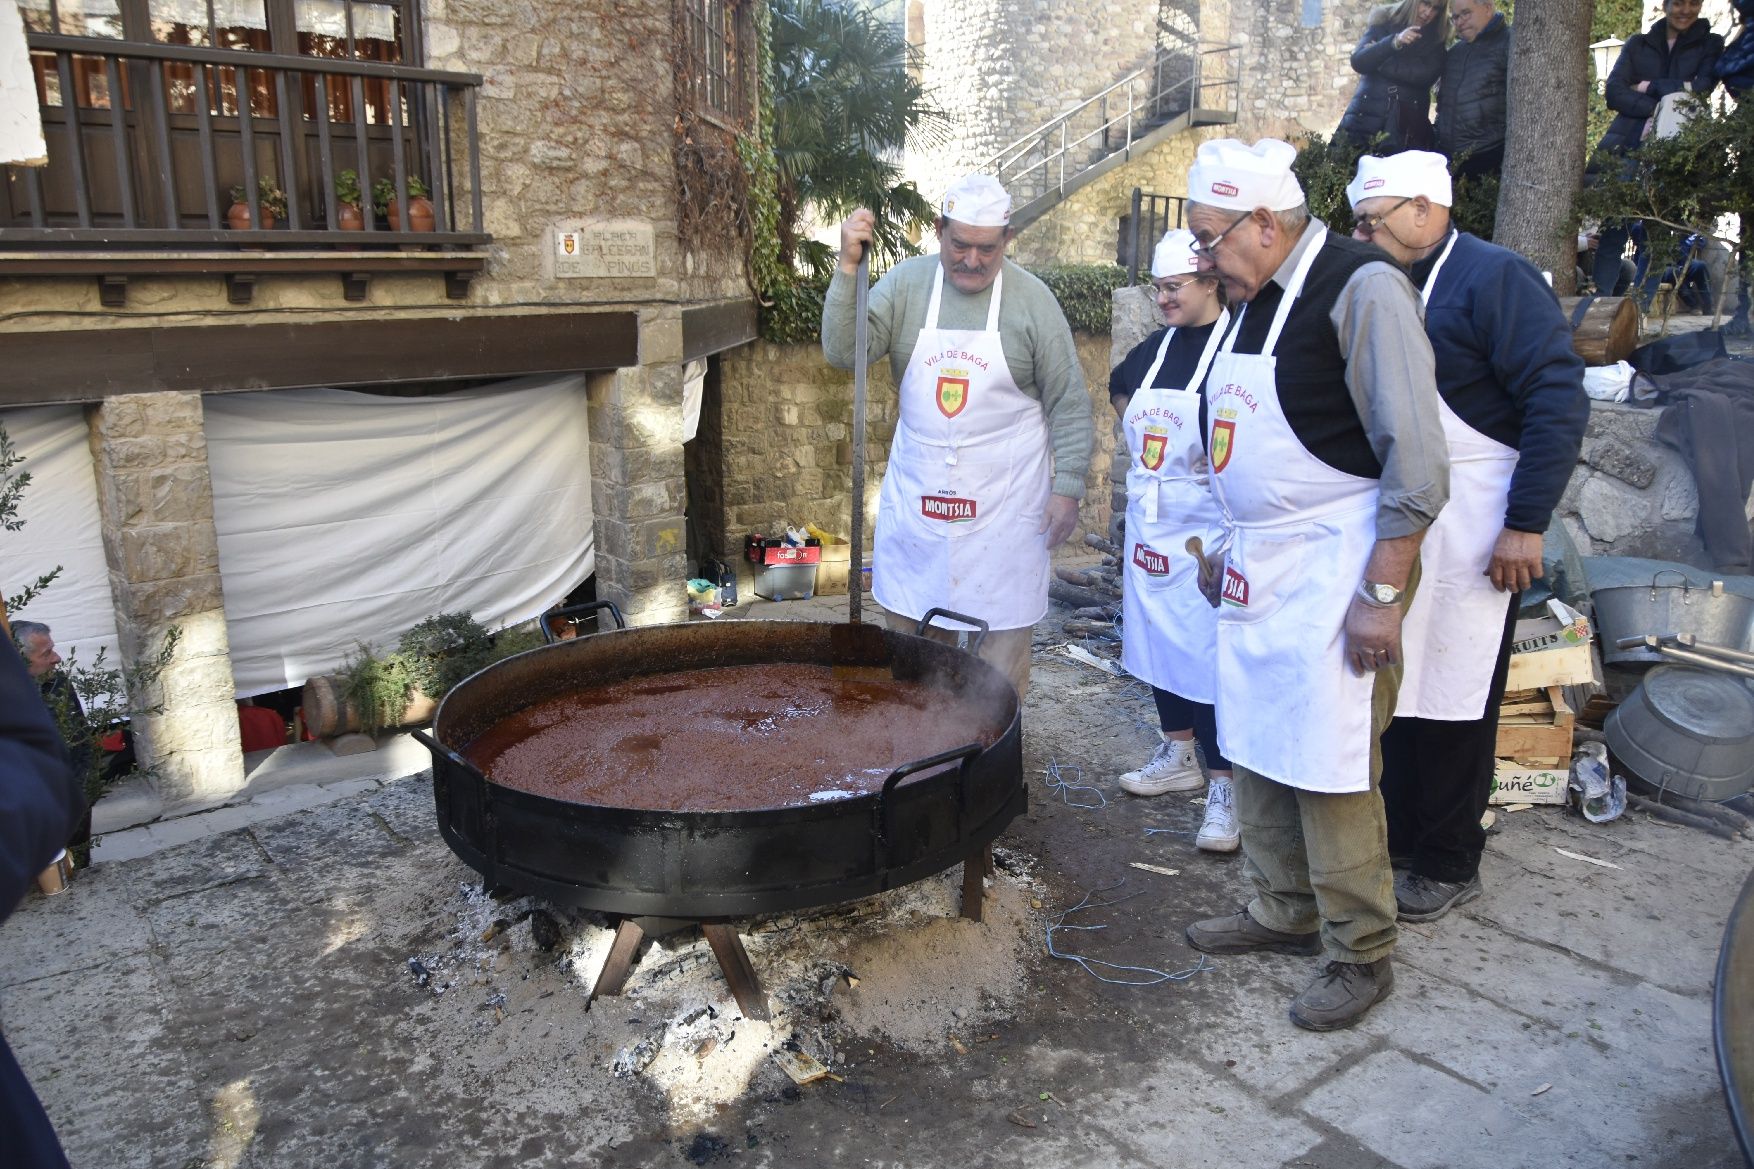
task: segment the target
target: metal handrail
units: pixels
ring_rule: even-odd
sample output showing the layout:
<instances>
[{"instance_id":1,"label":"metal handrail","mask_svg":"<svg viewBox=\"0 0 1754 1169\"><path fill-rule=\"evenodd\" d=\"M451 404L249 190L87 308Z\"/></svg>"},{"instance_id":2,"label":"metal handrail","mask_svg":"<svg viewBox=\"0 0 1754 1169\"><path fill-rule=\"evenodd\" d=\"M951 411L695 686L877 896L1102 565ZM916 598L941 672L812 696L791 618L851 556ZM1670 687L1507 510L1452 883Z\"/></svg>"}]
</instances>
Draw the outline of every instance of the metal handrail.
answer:
<instances>
[{"instance_id":1,"label":"metal handrail","mask_svg":"<svg viewBox=\"0 0 1754 1169\"><path fill-rule=\"evenodd\" d=\"M1231 43L1203 46L1194 56L1192 73L1166 85L1163 80L1164 65L1184 54L1160 51L1149 64L1115 82L1031 132L1010 143L975 169L994 176L1009 187L1019 203L1060 188L1093 166L1118 153L1130 153L1134 144L1164 121L1157 114L1166 99L1184 90L1191 95L1185 112L1207 108L1196 100L1212 87L1229 90L1228 111L1234 114L1238 84L1236 77L1211 77L1204 58L1236 52L1241 46ZM1099 116L1095 125L1086 131L1073 125L1094 112ZM1103 145L1088 158L1078 158L1095 140ZM1124 126L1118 146L1109 147L1111 132ZM1028 177L1040 170L1039 191ZM1110 108L1118 99L1124 102L1111 115ZM1026 159L1034 159L1020 169L1013 169Z\"/></svg>"}]
</instances>

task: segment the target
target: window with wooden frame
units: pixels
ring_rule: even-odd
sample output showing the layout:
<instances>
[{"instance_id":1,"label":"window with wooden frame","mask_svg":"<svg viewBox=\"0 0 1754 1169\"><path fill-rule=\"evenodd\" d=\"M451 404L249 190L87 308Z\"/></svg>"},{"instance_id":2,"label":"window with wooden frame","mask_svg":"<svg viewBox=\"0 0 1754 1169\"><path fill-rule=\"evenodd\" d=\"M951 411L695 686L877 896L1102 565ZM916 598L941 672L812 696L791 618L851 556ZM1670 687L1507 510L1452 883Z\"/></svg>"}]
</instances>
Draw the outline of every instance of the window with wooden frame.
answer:
<instances>
[{"instance_id":1,"label":"window with wooden frame","mask_svg":"<svg viewBox=\"0 0 1754 1169\"><path fill-rule=\"evenodd\" d=\"M401 63L418 59L411 43L414 0L19 0L27 32L383 63ZM240 108L236 68L170 62L164 68L170 114L193 114L205 100L210 114L235 117ZM304 121L326 108L331 123L353 122L355 96L345 77L299 73ZM112 109L111 85L102 56L73 56L70 82L75 103L86 109ZM67 100L53 53L31 53L40 104L54 109ZM394 84L386 79L366 78L360 95L367 124L390 125ZM248 108L254 117L275 117L278 112L278 94L267 70L248 69ZM123 108L132 109L127 69L118 74Z\"/></svg>"},{"instance_id":2,"label":"window with wooden frame","mask_svg":"<svg viewBox=\"0 0 1754 1169\"><path fill-rule=\"evenodd\" d=\"M684 87L689 106L699 115L735 132L745 128L753 108L755 37L751 0L677 0L680 12L681 70L678 82Z\"/></svg>"}]
</instances>

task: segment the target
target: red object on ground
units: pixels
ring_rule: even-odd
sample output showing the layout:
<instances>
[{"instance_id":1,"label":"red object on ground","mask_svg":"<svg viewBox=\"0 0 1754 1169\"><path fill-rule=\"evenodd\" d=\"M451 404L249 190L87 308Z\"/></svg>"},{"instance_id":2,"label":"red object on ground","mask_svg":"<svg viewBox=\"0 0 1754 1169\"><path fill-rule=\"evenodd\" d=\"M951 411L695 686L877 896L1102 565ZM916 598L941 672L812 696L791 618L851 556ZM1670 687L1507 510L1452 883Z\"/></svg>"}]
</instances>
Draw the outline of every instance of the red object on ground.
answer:
<instances>
[{"instance_id":1,"label":"red object on ground","mask_svg":"<svg viewBox=\"0 0 1754 1169\"><path fill-rule=\"evenodd\" d=\"M281 746L287 742L287 726L277 712L265 707L245 706L240 704L238 710L242 750L246 753Z\"/></svg>"}]
</instances>

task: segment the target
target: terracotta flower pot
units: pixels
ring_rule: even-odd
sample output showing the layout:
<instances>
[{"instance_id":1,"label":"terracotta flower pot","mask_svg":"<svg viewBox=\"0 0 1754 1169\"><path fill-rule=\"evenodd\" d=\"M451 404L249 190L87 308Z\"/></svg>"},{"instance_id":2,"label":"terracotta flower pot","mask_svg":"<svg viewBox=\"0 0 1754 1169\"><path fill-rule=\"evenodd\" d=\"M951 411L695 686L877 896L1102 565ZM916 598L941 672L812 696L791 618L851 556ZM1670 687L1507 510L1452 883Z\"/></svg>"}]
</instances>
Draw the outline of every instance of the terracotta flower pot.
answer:
<instances>
[{"instance_id":1,"label":"terracotta flower pot","mask_svg":"<svg viewBox=\"0 0 1754 1169\"><path fill-rule=\"evenodd\" d=\"M228 226L234 230L248 230L253 226L248 202L235 202L229 209L227 215ZM277 221L273 212L265 206L260 208L261 214L261 228L266 229L272 228Z\"/></svg>"},{"instance_id":2,"label":"terracotta flower pot","mask_svg":"<svg viewBox=\"0 0 1754 1169\"><path fill-rule=\"evenodd\" d=\"M357 203L343 202L338 205L337 212L337 225L340 230L347 231L361 231L364 227L363 215L360 207Z\"/></svg>"},{"instance_id":3,"label":"terracotta flower pot","mask_svg":"<svg viewBox=\"0 0 1754 1169\"><path fill-rule=\"evenodd\" d=\"M409 211L409 230L417 232L430 232L435 230L436 218L433 206L427 198L416 196L407 200ZM399 213L397 202L393 199L387 204L387 220L391 230L401 230Z\"/></svg>"}]
</instances>

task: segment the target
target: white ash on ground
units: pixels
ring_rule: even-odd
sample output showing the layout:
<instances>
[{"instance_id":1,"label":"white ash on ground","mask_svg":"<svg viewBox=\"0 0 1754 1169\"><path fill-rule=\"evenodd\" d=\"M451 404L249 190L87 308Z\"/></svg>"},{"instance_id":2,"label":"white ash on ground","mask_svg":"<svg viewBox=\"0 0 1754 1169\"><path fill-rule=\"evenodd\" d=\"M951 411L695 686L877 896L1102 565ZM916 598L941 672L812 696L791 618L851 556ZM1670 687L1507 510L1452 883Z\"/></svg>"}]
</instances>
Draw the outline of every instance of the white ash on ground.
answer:
<instances>
[{"instance_id":1,"label":"white ash on ground","mask_svg":"<svg viewBox=\"0 0 1754 1169\"><path fill-rule=\"evenodd\" d=\"M447 947L409 957L407 975L431 994L451 1024L479 1031L510 1025L531 1031L528 1042L559 1041L537 1022L546 1015L579 1030L575 1050L603 1075L639 1076L666 1095L674 1119L697 1118L750 1090L775 1091L789 1083L771 1059L781 1045L803 1050L843 1077L856 1074L857 1060L874 1040L922 1053L942 1052L984 1025L1008 1016L1024 991L1028 958L1039 946L1041 926L1033 857L998 848L980 924L960 917L960 868L844 905L749 919L739 929L774 1014L771 1024L743 1018L703 937L693 928L646 942L621 996L599 998L586 1014L582 1007L615 935L601 914L570 911L527 897L500 902L464 884L440 911L455 915Z\"/></svg>"}]
</instances>

